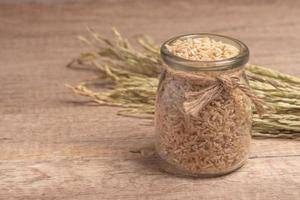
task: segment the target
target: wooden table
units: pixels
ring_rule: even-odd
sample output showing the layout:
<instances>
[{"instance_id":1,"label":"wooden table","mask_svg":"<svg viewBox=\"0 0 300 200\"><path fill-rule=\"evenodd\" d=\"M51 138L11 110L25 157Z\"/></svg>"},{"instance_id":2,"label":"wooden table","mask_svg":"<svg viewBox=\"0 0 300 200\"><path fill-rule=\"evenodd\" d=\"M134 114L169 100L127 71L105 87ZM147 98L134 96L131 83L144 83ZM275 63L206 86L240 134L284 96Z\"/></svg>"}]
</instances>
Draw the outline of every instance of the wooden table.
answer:
<instances>
[{"instance_id":1,"label":"wooden table","mask_svg":"<svg viewBox=\"0 0 300 200\"><path fill-rule=\"evenodd\" d=\"M51 0L31 1L3 0L0 4L0 114L0 199L59 199L70 200L79 199L88 200L93 199L104 200L108 199L157 200L182 199L259 200L293 200L300 199L300 149L299 142L290 140L253 140L251 157L246 165L235 173L223 177L210 179L189 179L176 177L160 172L152 155L153 128L142 124L147 121L116 116L118 108L90 106L80 103L83 99L77 97L64 87L65 83L75 84L80 80L91 77L93 73L73 71L64 67L69 60L83 50L82 46L74 37L80 34L85 34L84 25L95 27L97 31L109 36L111 26L116 26L131 39L142 32L151 35L159 42L178 34L194 32L211 32L223 34L238 38L245 42L251 49L251 62L299 76L300 50L300 3L296 1L245 1L241 4L237 1L218 2L213 0L205 1L122 1L111 0L99 1ZM129 152L137 149L143 149L142 154Z\"/></svg>"}]
</instances>

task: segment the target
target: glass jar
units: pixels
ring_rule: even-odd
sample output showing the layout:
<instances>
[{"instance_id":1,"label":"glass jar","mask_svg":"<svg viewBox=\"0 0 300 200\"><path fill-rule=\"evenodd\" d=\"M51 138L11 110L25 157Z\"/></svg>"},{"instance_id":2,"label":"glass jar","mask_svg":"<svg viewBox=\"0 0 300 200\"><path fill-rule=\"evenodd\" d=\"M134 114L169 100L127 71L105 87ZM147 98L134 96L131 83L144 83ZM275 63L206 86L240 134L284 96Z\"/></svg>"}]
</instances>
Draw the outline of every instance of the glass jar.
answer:
<instances>
[{"instance_id":1,"label":"glass jar","mask_svg":"<svg viewBox=\"0 0 300 200\"><path fill-rule=\"evenodd\" d=\"M155 129L156 133L155 146L160 167L165 171L178 175L201 177L210 177L223 175L231 172L241 167L248 158L251 136L252 116L251 101L242 88L248 87L248 82L245 75L244 68L249 58L249 51L246 45L235 39L223 36L211 34L193 34L176 37L169 40L164 43L161 48L161 56L166 65L165 69L162 73L159 84L156 101L155 118ZM206 37L229 44L239 49L238 55L228 59L213 61L197 61L189 60L176 56L169 51L167 46L179 39L196 38L198 37ZM194 101L190 106L188 100L190 97ZM234 80L239 83L239 87L234 84ZM188 105L192 108L188 110L185 105ZM201 103L202 108L197 109Z\"/></svg>"}]
</instances>

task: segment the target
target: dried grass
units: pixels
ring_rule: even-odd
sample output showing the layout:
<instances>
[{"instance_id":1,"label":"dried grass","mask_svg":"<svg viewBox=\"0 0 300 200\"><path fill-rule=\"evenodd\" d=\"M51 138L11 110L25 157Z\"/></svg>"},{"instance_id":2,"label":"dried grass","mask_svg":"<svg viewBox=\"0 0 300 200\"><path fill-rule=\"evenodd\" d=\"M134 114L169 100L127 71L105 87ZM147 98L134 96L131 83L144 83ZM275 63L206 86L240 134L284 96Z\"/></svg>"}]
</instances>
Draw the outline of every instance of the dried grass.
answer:
<instances>
[{"instance_id":1,"label":"dried grass","mask_svg":"<svg viewBox=\"0 0 300 200\"><path fill-rule=\"evenodd\" d=\"M96 71L97 77L91 80L82 82L75 86L66 85L75 93L84 96L101 105L111 105L123 107L119 114L124 115L134 115L147 114L146 117L153 118L155 97L158 84L158 77L162 67L158 47L149 37L139 38L138 41L144 51L137 51L129 44L128 40L122 37L118 31L114 28L114 42L103 37L89 28L91 38L80 37L79 39L91 47L89 52L83 53L69 64L68 67L84 69L88 70L92 69ZM257 137L274 137L296 139L300 139L300 78L281 73L264 67L252 65L247 65L246 71L249 81L251 87L256 94L275 108L277 112L270 114L265 114L261 118L254 114L253 121L253 135ZM104 80L110 82L104 88L93 87Z\"/></svg>"}]
</instances>

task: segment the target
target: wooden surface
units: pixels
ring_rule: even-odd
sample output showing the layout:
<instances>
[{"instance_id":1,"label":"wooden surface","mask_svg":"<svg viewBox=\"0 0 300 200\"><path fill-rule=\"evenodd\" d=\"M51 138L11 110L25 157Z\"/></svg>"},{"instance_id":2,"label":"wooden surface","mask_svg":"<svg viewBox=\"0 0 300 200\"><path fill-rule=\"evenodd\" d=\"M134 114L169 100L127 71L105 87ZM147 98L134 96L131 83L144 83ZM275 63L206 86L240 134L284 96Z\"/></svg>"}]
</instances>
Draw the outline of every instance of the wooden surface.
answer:
<instances>
[{"instance_id":1,"label":"wooden surface","mask_svg":"<svg viewBox=\"0 0 300 200\"><path fill-rule=\"evenodd\" d=\"M111 26L115 26L132 38L139 34L144 33L151 35L159 42L178 34L194 32L211 32L233 36L245 42L251 48L251 62L299 76L300 50L300 1L294 1L227 1L218 2L213 0L207 1L115 1L45 1L6 1L0 1L0 117L0 199L61 199L70 200L83 199L112 200L123 199L154 200L185 199L198 200L202 199L239 200L293 200L300 199L300 151L299 142L287 140L253 140L251 157L246 165L238 171L227 176L211 179L189 179L176 177L160 172L152 154L153 128L142 125L148 121L116 116L117 108L90 106L79 103L81 100L69 92L63 85L67 83L75 84L82 79L90 77L91 73L68 70L64 66L69 60L83 50L81 45L74 37L80 34L85 34L84 27L88 25L94 27L103 34L109 36ZM130 153L137 149L143 149L142 153Z\"/></svg>"}]
</instances>

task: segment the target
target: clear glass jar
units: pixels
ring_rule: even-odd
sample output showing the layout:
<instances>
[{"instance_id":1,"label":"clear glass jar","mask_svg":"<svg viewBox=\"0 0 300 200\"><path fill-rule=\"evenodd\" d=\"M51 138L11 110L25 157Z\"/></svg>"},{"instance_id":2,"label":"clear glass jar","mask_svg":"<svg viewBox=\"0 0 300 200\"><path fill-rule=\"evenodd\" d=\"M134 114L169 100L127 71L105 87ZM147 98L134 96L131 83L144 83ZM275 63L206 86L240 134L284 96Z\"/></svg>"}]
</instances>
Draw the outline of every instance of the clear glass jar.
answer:
<instances>
[{"instance_id":1,"label":"clear glass jar","mask_svg":"<svg viewBox=\"0 0 300 200\"><path fill-rule=\"evenodd\" d=\"M184 108L186 100L187 93L203 91L205 95L205 89L211 86L211 80L218 80L218 77L237 77L240 82L246 85L249 85L244 72L244 67L249 58L249 51L246 45L235 39L218 35L208 34L193 34L176 37L169 40L164 43L161 48L161 56L166 65L166 70L162 73L158 89L156 101L155 120L155 127L156 133L155 146L160 166L164 171L179 175L199 177L210 177L223 175L231 172L241 167L248 158L251 136L252 116L251 103L250 99L239 88L233 88L230 90L223 89L219 95L202 108L196 116L188 114ZM178 39L195 38L198 37L206 37L232 45L239 49L239 54L234 57L222 60L214 61L195 61L189 60L176 56L170 52L166 46L171 44ZM204 79L198 79L198 76L207 78ZM197 97L201 99L201 95Z\"/></svg>"}]
</instances>

